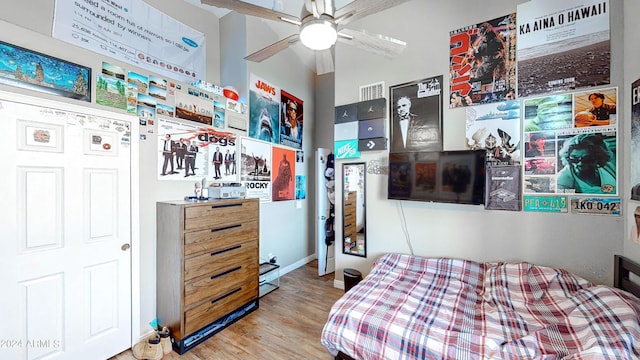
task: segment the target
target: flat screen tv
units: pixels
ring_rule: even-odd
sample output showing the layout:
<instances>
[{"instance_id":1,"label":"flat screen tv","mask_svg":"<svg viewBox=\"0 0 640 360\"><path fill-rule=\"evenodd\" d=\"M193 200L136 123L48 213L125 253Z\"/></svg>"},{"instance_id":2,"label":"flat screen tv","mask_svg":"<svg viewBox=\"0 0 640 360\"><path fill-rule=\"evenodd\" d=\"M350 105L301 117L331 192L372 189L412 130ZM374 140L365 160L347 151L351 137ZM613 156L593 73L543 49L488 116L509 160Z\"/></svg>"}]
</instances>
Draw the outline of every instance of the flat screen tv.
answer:
<instances>
[{"instance_id":1,"label":"flat screen tv","mask_svg":"<svg viewBox=\"0 0 640 360\"><path fill-rule=\"evenodd\" d=\"M467 204L483 204L485 196L485 167L486 151L482 150L470 151L458 151L389 153L388 199Z\"/></svg>"}]
</instances>

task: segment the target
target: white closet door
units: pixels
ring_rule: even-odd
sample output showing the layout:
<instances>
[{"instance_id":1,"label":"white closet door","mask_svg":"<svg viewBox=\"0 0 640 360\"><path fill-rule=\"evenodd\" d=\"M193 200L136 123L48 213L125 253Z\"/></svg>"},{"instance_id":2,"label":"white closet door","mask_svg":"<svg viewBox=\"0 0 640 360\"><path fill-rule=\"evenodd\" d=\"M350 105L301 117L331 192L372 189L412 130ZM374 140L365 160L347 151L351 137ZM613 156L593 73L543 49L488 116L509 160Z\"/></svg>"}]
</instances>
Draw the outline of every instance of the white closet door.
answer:
<instances>
[{"instance_id":1,"label":"white closet door","mask_svg":"<svg viewBox=\"0 0 640 360\"><path fill-rule=\"evenodd\" d=\"M130 122L106 117L104 112L81 113L67 110L71 106L55 103L56 109L26 104L34 102L34 98L4 100L0 95L0 128L4 136L0 144L0 187L2 194L0 212L0 232L2 239L0 286L4 293L0 298L0 359L103 359L127 349L131 344L131 253L128 249L131 237L131 185Z\"/></svg>"}]
</instances>

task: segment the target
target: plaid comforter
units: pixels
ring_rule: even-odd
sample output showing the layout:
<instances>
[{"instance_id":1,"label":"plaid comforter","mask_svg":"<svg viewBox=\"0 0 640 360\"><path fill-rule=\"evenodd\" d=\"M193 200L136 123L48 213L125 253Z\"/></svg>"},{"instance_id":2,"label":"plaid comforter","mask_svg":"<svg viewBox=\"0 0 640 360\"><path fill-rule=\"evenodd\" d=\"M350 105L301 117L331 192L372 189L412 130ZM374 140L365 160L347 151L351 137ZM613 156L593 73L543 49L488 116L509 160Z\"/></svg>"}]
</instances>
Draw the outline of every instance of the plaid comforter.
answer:
<instances>
[{"instance_id":1,"label":"plaid comforter","mask_svg":"<svg viewBox=\"0 0 640 360\"><path fill-rule=\"evenodd\" d=\"M593 286L589 282L566 271L525 263L481 263L455 259L429 258L389 253L376 261L370 274L334 304L322 333L321 342L334 356L339 350L358 360L381 359L640 359L640 300L629 293L606 286Z\"/></svg>"}]
</instances>

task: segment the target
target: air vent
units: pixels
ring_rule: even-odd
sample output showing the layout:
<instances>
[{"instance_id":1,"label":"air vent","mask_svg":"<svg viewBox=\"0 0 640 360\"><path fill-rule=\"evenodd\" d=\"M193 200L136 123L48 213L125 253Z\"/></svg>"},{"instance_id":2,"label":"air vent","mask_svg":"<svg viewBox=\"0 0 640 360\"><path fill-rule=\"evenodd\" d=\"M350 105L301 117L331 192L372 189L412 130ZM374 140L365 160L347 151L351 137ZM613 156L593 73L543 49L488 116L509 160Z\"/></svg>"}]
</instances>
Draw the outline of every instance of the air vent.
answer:
<instances>
[{"instance_id":1,"label":"air vent","mask_svg":"<svg viewBox=\"0 0 640 360\"><path fill-rule=\"evenodd\" d=\"M366 101L380 98L384 98L385 94L384 93L385 85L384 81L372 84L360 86L359 91L359 101Z\"/></svg>"}]
</instances>

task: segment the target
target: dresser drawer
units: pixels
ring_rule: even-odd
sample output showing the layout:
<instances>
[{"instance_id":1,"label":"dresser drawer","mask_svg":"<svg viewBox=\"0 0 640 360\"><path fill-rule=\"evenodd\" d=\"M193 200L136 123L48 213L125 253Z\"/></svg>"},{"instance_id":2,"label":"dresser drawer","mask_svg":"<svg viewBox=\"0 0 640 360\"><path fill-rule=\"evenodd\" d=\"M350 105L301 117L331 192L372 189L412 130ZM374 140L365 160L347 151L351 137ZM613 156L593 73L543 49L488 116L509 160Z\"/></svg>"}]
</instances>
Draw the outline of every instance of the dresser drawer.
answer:
<instances>
[{"instance_id":1,"label":"dresser drawer","mask_svg":"<svg viewBox=\"0 0 640 360\"><path fill-rule=\"evenodd\" d=\"M217 227L229 224L235 224L250 220L257 219L258 215L259 201L253 201L238 200L236 201L230 200L230 201L208 203L201 206L194 206L185 208L184 229L188 230Z\"/></svg>"},{"instance_id":2,"label":"dresser drawer","mask_svg":"<svg viewBox=\"0 0 640 360\"><path fill-rule=\"evenodd\" d=\"M184 278L185 282L200 276L214 274L233 267L257 262L258 256L258 244L257 240L252 240L247 242L231 245L223 249L212 252L209 252L187 258L185 258Z\"/></svg>"},{"instance_id":3,"label":"dresser drawer","mask_svg":"<svg viewBox=\"0 0 640 360\"><path fill-rule=\"evenodd\" d=\"M202 252L211 252L229 248L238 243L259 238L258 220L236 223L230 225L214 227L201 230L190 231L184 234L184 255L187 256Z\"/></svg>"},{"instance_id":4,"label":"dresser drawer","mask_svg":"<svg viewBox=\"0 0 640 360\"><path fill-rule=\"evenodd\" d=\"M247 281L254 280L259 277L259 266L257 260L252 262L240 265L233 264L217 272L194 279L185 283L185 308L189 308L198 303L206 299L215 298L219 297L231 291Z\"/></svg>"},{"instance_id":5,"label":"dresser drawer","mask_svg":"<svg viewBox=\"0 0 640 360\"><path fill-rule=\"evenodd\" d=\"M258 281L256 278L254 281L243 284L218 297L213 298L192 309L185 311L185 333L188 334L192 333L233 311L243 304L247 303L252 300L257 299L258 295Z\"/></svg>"}]
</instances>

